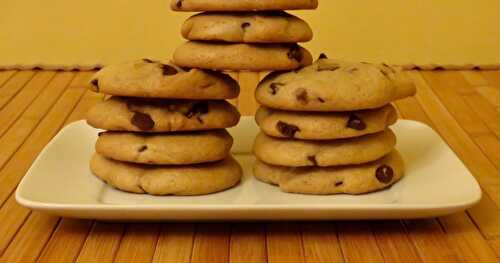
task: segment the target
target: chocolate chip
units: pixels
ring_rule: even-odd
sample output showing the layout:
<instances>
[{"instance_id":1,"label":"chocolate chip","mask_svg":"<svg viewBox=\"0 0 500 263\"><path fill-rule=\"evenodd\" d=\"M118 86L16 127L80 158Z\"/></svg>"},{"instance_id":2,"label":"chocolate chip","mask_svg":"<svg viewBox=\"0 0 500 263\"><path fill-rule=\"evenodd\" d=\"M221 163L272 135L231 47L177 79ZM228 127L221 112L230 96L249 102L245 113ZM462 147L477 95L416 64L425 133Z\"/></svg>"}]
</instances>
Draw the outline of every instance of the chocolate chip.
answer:
<instances>
[{"instance_id":1,"label":"chocolate chip","mask_svg":"<svg viewBox=\"0 0 500 263\"><path fill-rule=\"evenodd\" d=\"M153 129L153 128L155 124L150 115L144 113L138 112L134 112L134 114L132 118L131 119L131 123L135 126L141 130L146 131Z\"/></svg>"},{"instance_id":2,"label":"chocolate chip","mask_svg":"<svg viewBox=\"0 0 500 263\"><path fill-rule=\"evenodd\" d=\"M195 102L191 107L184 115L189 119L196 115L200 115L205 114L209 112L209 106L207 102ZM199 120L201 119L197 119L201 122L203 122Z\"/></svg>"},{"instance_id":3,"label":"chocolate chip","mask_svg":"<svg viewBox=\"0 0 500 263\"><path fill-rule=\"evenodd\" d=\"M325 100L319 97L317 99L320 103L324 103L325 101Z\"/></svg>"},{"instance_id":4,"label":"chocolate chip","mask_svg":"<svg viewBox=\"0 0 500 263\"><path fill-rule=\"evenodd\" d=\"M143 58L142 60L147 63L154 63L154 61L151 61L153 60L147 58Z\"/></svg>"},{"instance_id":5,"label":"chocolate chip","mask_svg":"<svg viewBox=\"0 0 500 263\"><path fill-rule=\"evenodd\" d=\"M176 4L177 7L180 8L182 7L182 0L178 0Z\"/></svg>"},{"instance_id":6,"label":"chocolate chip","mask_svg":"<svg viewBox=\"0 0 500 263\"><path fill-rule=\"evenodd\" d=\"M335 185L335 187L339 187L339 186L343 185L343 183L341 180L340 182L336 182Z\"/></svg>"},{"instance_id":7,"label":"chocolate chip","mask_svg":"<svg viewBox=\"0 0 500 263\"><path fill-rule=\"evenodd\" d=\"M302 88L300 88L296 90L295 93L297 101L304 105L308 104L308 94L306 90Z\"/></svg>"},{"instance_id":8,"label":"chocolate chip","mask_svg":"<svg viewBox=\"0 0 500 263\"><path fill-rule=\"evenodd\" d=\"M281 134L287 137L292 138L295 136L295 133L300 131L299 127L295 125L284 123L286 122L279 121L276 126L276 127Z\"/></svg>"},{"instance_id":9,"label":"chocolate chip","mask_svg":"<svg viewBox=\"0 0 500 263\"><path fill-rule=\"evenodd\" d=\"M138 152L143 152L148 149L148 146L146 145L141 146L138 150Z\"/></svg>"},{"instance_id":10,"label":"chocolate chip","mask_svg":"<svg viewBox=\"0 0 500 263\"><path fill-rule=\"evenodd\" d=\"M204 122L201 117L202 116L198 116L196 117L199 123L200 122L202 125Z\"/></svg>"},{"instance_id":11,"label":"chocolate chip","mask_svg":"<svg viewBox=\"0 0 500 263\"><path fill-rule=\"evenodd\" d=\"M297 61L297 62L301 62L303 58L303 55L301 51L300 46L296 45L293 45L288 52L287 55L289 59L293 59Z\"/></svg>"},{"instance_id":12,"label":"chocolate chip","mask_svg":"<svg viewBox=\"0 0 500 263\"><path fill-rule=\"evenodd\" d=\"M378 180L379 181L383 183L389 183L392 181L394 174L393 170L390 166L386 165L383 165L376 169L376 177Z\"/></svg>"},{"instance_id":13,"label":"chocolate chip","mask_svg":"<svg viewBox=\"0 0 500 263\"><path fill-rule=\"evenodd\" d=\"M270 84L270 92L272 95L276 95L279 90L279 86L283 86L286 84L282 83L274 82Z\"/></svg>"},{"instance_id":14,"label":"chocolate chip","mask_svg":"<svg viewBox=\"0 0 500 263\"><path fill-rule=\"evenodd\" d=\"M162 67L162 72L164 76L168 76L177 74L178 73L177 69L176 69L173 67L169 65L163 64Z\"/></svg>"},{"instance_id":15,"label":"chocolate chip","mask_svg":"<svg viewBox=\"0 0 500 263\"><path fill-rule=\"evenodd\" d=\"M249 22L245 22L241 24L241 28L244 30L251 25Z\"/></svg>"},{"instance_id":16,"label":"chocolate chip","mask_svg":"<svg viewBox=\"0 0 500 263\"><path fill-rule=\"evenodd\" d=\"M310 156L307 157L310 162L315 166L318 166L317 159L316 161L316 156L314 155Z\"/></svg>"},{"instance_id":17,"label":"chocolate chip","mask_svg":"<svg viewBox=\"0 0 500 263\"><path fill-rule=\"evenodd\" d=\"M98 79L93 79L92 81L91 79L91 84L95 87L97 92L99 92L99 84Z\"/></svg>"},{"instance_id":18,"label":"chocolate chip","mask_svg":"<svg viewBox=\"0 0 500 263\"><path fill-rule=\"evenodd\" d=\"M366 129L366 123L360 118L356 115L355 114L351 114L347 123L347 127L350 128L360 131Z\"/></svg>"},{"instance_id":19,"label":"chocolate chip","mask_svg":"<svg viewBox=\"0 0 500 263\"><path fill-rule=\"evenodd\" d=\"M325 53L321 53L318 59L327 59L328 58L326 54Z\"/></svg>"}]
</instances>

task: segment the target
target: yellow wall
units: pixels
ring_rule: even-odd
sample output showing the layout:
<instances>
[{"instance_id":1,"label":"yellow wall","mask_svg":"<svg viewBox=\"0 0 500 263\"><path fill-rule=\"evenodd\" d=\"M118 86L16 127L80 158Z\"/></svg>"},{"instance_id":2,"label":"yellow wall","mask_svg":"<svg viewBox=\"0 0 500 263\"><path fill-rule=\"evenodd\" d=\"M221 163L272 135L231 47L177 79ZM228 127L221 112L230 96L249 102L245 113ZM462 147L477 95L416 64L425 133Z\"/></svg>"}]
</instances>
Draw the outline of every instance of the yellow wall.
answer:
<instances>
[{"instance_id":1,"label":"yellow wall","mask_svg":"<svg viewBox=\"0 0 500 263\"><path fill-rule=\"evenodd\" d=\"M442 0L438 1L422 0L384 0L378 1L322 0L318 10L294 12L309 22L315 31L315 39L306 45L316 55L324 51L331 57L369 61L383 61L396 64L443 64L447 65L482 64L500 64L500 0ZM64 65L82 65L105 64L141 57L168 59L176 46L181 43L179 27L189 13L174 13L168 9L168 0L131 1L121 0L90 0L80 1L54 0L13 0L0 2L0 66L31 64Z\"/></svg>"}]
</instances>

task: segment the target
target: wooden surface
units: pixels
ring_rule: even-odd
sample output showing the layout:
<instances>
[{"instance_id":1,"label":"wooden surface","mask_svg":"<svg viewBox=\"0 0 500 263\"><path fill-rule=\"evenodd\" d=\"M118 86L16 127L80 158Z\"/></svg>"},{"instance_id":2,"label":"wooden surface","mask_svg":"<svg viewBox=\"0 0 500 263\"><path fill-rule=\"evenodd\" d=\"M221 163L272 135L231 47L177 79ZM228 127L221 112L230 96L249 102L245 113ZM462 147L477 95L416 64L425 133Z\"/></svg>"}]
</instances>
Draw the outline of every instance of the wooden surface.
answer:
<instances>
[{"instance_id":1,"label":"wooden surface","mask_svg":"<svg viewBox=\"0 0 500 263\"><path fill-rule=\"evenodd\" d=\"M16 203L13 194L18 183L40 151L64 125L83 118L88 108L101 100L103 96L86 90L84 86L93 72L11 71L0 71L0 262L7 262L191 262L272 262L434 262L498 262L500 258L500 150L500 71L461 71L408 72L419 88L416 97L396 102L400 116L424 122L436 129L472 172L483 188L484 196L480 204L466 212L436 219L366 222L274 222L252 223L107 223L59 218L27 210ZM257 105L253 97L254 86L262 76L255 73L242 73L232 75L240 81L242 88L241 98L232 101L244 115L252 115Z\"/></svg>"}]
</instances>

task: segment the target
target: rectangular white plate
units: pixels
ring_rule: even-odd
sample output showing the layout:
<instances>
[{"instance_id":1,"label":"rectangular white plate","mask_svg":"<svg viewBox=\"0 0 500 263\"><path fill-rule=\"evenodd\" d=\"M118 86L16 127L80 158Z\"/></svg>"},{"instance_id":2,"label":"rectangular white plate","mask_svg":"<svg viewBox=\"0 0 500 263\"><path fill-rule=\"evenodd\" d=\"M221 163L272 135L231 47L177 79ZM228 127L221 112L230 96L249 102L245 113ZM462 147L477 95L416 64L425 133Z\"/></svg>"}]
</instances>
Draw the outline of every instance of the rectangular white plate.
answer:
<instances>
[{"instance_id":1,"label":"rectangular white plate","mask_svg":"<svg viewBox=\"0 0 500 263\"><path fill-rule=\"evenodd\" d=\"M16 200L22 205L32 209L46 212L65 217L114 220L273 220L292 219L296 220L363 219L389 219L434 217L464 210L478 202L481 197L481 190L475 179L463 164L439 136L430 127L414 121L400 120L393 128L398 138L397 146L406 161L406 176L394 186L384 191L357 196L346 195L316 196L283 193L278 188L258 181L252 175L252 165L254 158L250 153L254 137L258 132L258 128L251 117L244 117L238 126L229 130L235 139L233 153L244 169L243 181L236 187L227 191L210 195L194 197L154 196L125 193L111 188L92 175L88 167L89 159L94 150L94 145L98 131L90 127L83 121L73 123L61 130L39 155L21 182L16 193Z\"/></svg>"}]
</instances>

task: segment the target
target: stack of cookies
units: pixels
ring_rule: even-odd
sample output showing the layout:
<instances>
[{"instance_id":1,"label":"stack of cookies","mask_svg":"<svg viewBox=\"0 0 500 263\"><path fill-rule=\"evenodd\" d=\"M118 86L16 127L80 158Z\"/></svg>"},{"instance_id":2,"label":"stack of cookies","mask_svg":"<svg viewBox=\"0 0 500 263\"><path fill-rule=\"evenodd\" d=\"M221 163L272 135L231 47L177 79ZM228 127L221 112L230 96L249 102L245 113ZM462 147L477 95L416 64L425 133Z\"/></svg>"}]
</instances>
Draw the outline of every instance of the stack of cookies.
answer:
<instances>
[{"instance_id":1,"label":"stack of cookies","mask_svg":"<svg viewBox=\"0 0 500 263\"><path fill-rule=\"evenodd\" d=\"M258 86L256 92L256 99L262 105L256 115L256 120L262 131L257 137L254 146L254 152L258 160L254 167L254 175L262 181L278 185L285 192L309 194L334 194L338 193L361 194L383 189L395 183L403 176L404 164L400 155L394 148L397 139L394 134L388 127L397 121L397 114L391 102L414 94L416 90L412 82L403 76L399 69L387 66L364 63L352 63L333 60L321 55L319 59L310 66L295 71L270 73Z\"/></svg>"},{"instance_id":2,"label":"stack of cookies","mask_svg":"<svg viewBox=\"0 0 500 263\"><path fill-rule=\"evenodd\" d=\"M239 93L239 86L233 79L224 74L205 70L181 68L171 63L162 63L144 59L138 61L108 66L99 71L91 80L91 86L94 91L111 95L111 97L95 106L88 112L87 121L89 125L106 131L100 133L96 145L96 152L89 163L92 172L110 185L127 192L161 195L198 195L216 192L232 187L238 183L242 174L241 166L229 155L233 140L225 129L236 125L240 117L237 109L225 100L237 97Z\"/></svg>"},{"instance_id":3,"label":"stack of cookies","mask_svg":"<svg viewBox=\"0 0 500 263\"><path fill-rule=\"evenodd\" d=\"M182 36L189 41L177 49L174 54L173 59L176 64L183 67L242 71L241 70L259 71L270 70L289 70L312 64L311 54L296 43L311 41L313 33L308 24L299 18L281 10L310 9L315 9L318 4L317 0L251 0L212 1L202 0L171 0L171 10L178 11L204 12L193 16L186 20L182 27Z\"/></svg>"}]
</instances>

